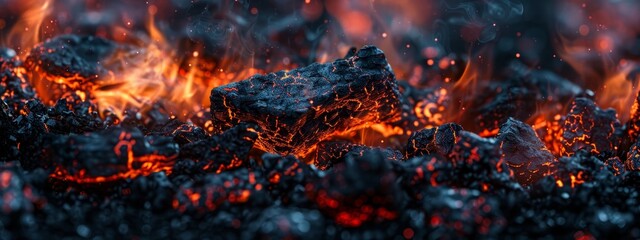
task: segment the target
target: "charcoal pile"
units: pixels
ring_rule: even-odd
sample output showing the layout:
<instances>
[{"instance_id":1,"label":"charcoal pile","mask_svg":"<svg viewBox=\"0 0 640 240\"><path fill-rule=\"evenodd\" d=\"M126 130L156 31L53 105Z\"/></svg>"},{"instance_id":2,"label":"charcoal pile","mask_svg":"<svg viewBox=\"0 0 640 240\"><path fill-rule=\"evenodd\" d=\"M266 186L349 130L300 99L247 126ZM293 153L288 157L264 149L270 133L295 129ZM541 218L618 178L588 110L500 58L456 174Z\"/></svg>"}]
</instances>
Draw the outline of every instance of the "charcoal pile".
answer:
<instances>
[{"instance_id":1,"label":"charcoal pile","mask_svg":"<svg viewBox=\"0 0 640 240\"><path fill-rule=\"evenodd\" d=\"M113 4L62 0L41 2L37 8L17 2L3 2L0 20L0 239L84 238L205 239L437 239L640 238L640 91L637 87L640 62L636 29L611 30L604 27L610 18L629 21L628 15L608 16L593 9L640 9L640 3L589 3L576 4L542 0L538 6L517 1L297 1L179 1ZM552 16L547 13L585 11L582 15ZM617 60L599 65L601 58ZM434 9L435 14L423 14L423 9Z\"/></svg>"}]
</instances>

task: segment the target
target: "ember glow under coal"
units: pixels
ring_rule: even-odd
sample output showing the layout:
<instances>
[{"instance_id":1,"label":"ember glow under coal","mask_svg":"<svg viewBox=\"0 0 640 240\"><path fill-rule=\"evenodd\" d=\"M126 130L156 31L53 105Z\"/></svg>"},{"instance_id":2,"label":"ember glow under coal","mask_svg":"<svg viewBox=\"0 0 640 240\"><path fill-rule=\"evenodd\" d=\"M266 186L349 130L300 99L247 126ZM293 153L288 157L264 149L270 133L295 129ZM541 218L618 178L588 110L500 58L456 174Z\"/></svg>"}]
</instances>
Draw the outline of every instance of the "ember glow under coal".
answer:
<instances>
[{"instance_id":1,"label":"ember glow under coal","mask_svg":"<svg viewBox=\"0 0 640 240\"><path fill-rule=\"evenodd\" d=\"M136 1L0 0L0 222L0 239L84 238L361 239L522 238L640 238L640 96L637 89L639 68L640 4L632 1L575 0L489 0L477 1L347 0L182 1L174 0Z\"/></svg>"}]
</instances>

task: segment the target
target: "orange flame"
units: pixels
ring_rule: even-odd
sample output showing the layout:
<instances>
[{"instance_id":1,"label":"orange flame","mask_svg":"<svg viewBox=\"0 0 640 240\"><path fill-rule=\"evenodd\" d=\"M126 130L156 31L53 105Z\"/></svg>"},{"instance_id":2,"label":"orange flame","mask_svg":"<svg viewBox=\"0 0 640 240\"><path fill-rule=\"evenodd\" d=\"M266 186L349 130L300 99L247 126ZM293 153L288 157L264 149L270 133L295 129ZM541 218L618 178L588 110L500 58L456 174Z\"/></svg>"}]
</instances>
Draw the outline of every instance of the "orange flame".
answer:
<instances>
[{"instance_id":1,"label":"orange flame","mask_svg":"<svg viewBox=\"0 0 640 240\"><path fill-rule=\"evenodd\" d=\"M18 54L22 56L26 55L33 46L42 40L43 31L41 27L45 19L51 11L51 0L33 0L29 2L30 7L20 16L20 18L11 29L7 36L3 39L7 45L15 48L18 50Z\"/></svg>"}]
</instances>

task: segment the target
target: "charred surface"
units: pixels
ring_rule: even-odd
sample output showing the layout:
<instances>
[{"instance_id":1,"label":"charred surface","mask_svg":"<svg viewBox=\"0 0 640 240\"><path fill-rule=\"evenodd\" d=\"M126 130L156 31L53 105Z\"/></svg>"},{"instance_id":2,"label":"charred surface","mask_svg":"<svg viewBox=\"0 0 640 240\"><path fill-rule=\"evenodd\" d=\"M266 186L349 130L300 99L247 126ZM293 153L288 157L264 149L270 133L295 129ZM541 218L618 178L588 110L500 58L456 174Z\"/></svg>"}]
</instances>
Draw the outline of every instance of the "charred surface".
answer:
<instances>
[{"instance_id":1,"label":"charred surface","mask_svg":"<svg viewBox=\"0 0 640 240\"><path fill-rule=\"evenodd\" d=\"M337 60L327 64L313 64L303 68L255 76L249 79L213 89L210 96L214 127L218 126L218 131L228 128L241 122L255 122L261 127L262 131L256 145L262 150L287 154L306 155L314 145L336 133L343 132L367 124L395 120L399 115L399 93L393 72L381 50L372 46L366 46L350 58Z\"/></svg>"},{"instance_id":2,"label":"charred surface","mask_svg":"<svg viewBox=\"0 0 640 240\"><path fill-rule=\"evenodd\" d=\"M555 159L553 155L540 140L535 133L531 126L517 120L509 118L501 127L497 137L507 165L513 170L515 177L519 183L526 186L536 182L546 174L549 174L551 171L550 167Z\"/></svg>"}]
</instances>

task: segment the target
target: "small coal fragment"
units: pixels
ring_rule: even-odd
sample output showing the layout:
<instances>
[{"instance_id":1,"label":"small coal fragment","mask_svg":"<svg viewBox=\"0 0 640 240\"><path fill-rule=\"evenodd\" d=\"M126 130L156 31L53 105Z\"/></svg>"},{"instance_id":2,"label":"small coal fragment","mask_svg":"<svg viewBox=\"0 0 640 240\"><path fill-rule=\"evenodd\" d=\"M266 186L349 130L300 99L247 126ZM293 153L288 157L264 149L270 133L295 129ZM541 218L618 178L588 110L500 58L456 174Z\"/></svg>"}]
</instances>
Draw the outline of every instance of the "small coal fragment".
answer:
<instances>
[{"instance_id":1,"label":"small coal fragment","mask_svg":"<svg viewBox=\"0 0 640 240\"><path fill-rule=\"evenodd\" d=\"M87 87L92 87L91 82L106 74L107 70L101 65L101 61L109 56L115 51L116 45L112 42L102 38L92 36L62 35L48 40L33 48L26 60L26 66L32 71L40 73L40 78L53 82L66 84L73 89L83 89Z\"/></svg>"},{"instance_id":2,"label":"small coal fragment","mask_svg":"<svg viewBox=\"0 0 640 240\"><path fill-rule=\"evenodd\" d=\"M396 175L392 168L391 161L387 160L385 154L378 150L370 150L364 152L361 156L355 155L348 155L343 163L335 165L331 172L316 182L307 185L307 191L310 197L314 200L321 211L331 217L340 225L346 227L357 227L367 223L381 223L397 219L406 203L407 199L396 179Z\"/></svg>"},{"instance_id":3,"label":"small coal fragment","mask_svg":"<svg viewBox=\"0 0 640 240\"><path fill-rule=\"evenodd\" d=\"M174 208L181 212L185 212L196 213L201 215L221 209L228 210L234 206L249 208L263 207L272 202L266 188L267 184L266 180L260 171L256 171L246 168L236 169L237 170L225 171L217 174L213 173L209 173L202 178L187 182L181 185L172 204Z\"/></svg>"},{"instance_id":4,"label":"small coal fragment","mask_svg":"<svg viewBox=\"0 0 640 240\"><path fill-rule=\"evenodd\" d=\"M550 166L554 159L553 155L545 146L537 136L531 126L510 117L501 127L497 137L498 142L500 142L506 163L514 172L515 177L518 182L524 186L529 185L537 181L545 175L543 174L551 172Z\"/></svg>"},{"instance_id":5,"label":"small coal fragment","mask_svg":"<svg viewBox=\"0 0 640 240\"><path fill-rule=\"evenodd\" d=\"M211 91L211 111L214 126L218 126L220 131L244 121L257 123L263 129L256 144L262 150L284 154L306 155L312 150L314 145L335 133L343 132L367 123L376 123L394 120L399 117L400 106L398 89L394 74L381 50L372 46L365 46L349 59L340 59L328 64L313 64L303 68L255 76L249 79L216 88Z\"/></svg>"},{"instance_id":6,"label":"small coal fragment","mask_svg":"<svg viewBox=\"0 0 640 240\"><path fill-rule=\"evenodd\" d=\"M597 155L602 154L610 156L616 155L617 147L620 143L620 138L622 130L619 120L617 119L615 110L611 109L602 110L590 99L581 97L575 99L571 106L571 109L564 122L563 127L563 145L567 153L572 153L577 151L583 149Z\"/></svg>"},{"instance_id":7,"label":"small coal fragment","mask_svg":"<svg viewBox=\"0 0 640 240\"><path fill-rule=\"evenodd\" d=\"M206 139L186 144L181 147L180 152L180 157L194 159L198 164L199 168L206 171L219 173L223 171L239 167L246 163L249 157L249 152L258 137L257 131L260 129L254 124L247 124L243 123L227 130L221 134L212 136Z\"/></svg>"},{"instance_id":8,"label":"small coal fragment","mask_svg":"<svg viewBox=\"0 0 640 240\"><path fill-rule=\"evenodd\" d=\"M425 129L415 133L409 138L406 150L406 155L408 159L414 157L434 153L443 156L447 156L453 149L458 133L462 130L461 126L454 123L448 123L435 128Z\"/></svg>"},{"instance_id":9,"label":"small coal fragment","mask_svg":"<svg viewBox=\"0 0 640 240\"><path fill-rule=\"evenodd\" d=\"M315 210L293 208L271 207L262 211L259 217L253 223L249 224L247 231L243 231L242 239L326 239L326 235L325 220L323 216L319 211Z\"/></svg>"},{"instance_id":10,"label":"small coal fragment","mask_svg":"<svg viewBox=\"0 0 640 240\"><path fill-rule=\"evenodd\" d=\"M380 151L384 154L386 159L392 161L399 161L403 159L403 156L401 152L388 148L378 148L346 142L332 141L329 142L325 141L318 144L317 151L313 164L320 170L326 170L331 168L335 163L343 162L347 155L362 155L366 151L375 149Z\"/></svg>"},{"instance_id":11,"label":"small coal fragment","mask_svg":"<svg viewBox=\"0 0 640 240\"><path fill-rule=\"evenodd\" d=\"M113 127L102 131L84 134L57 135L53 134L47 136L48 140L47 152L58 166L52 176L52 177L68 181L80 183L96 183L131 178L141 175L148 175L155 172L170 170L178 153L178 145L169 137L148 135L144 136L138 128L127 129L119 127Z\"/></svg>"},{"instance_id":12,"label":"small coal fragment","mask_svg":"<svg viewBox=\"0 0 640 240\"><path fill-rule=\"evenodd\" d=\"M274 200L278 200L285 204L306 204L309 202L304 187L309 181L315 177L314 173L307 164L303 163L293 156L289 155L284 157L276 154L265 154L262 156L264 171L265 175L268 181L268 188L271 195Z\"/></svg>"}]
</instances>

